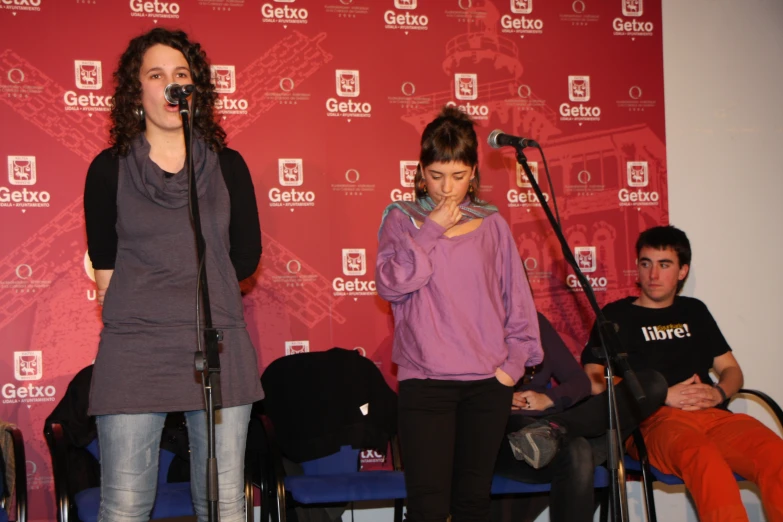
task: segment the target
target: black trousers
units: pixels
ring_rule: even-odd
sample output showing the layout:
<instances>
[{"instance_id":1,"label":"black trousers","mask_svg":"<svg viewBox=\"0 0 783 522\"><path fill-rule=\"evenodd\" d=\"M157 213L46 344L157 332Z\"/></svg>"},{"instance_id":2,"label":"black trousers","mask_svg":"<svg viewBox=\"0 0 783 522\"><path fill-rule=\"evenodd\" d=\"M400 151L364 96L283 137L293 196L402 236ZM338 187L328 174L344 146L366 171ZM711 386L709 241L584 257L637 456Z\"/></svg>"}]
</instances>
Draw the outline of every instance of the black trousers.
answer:
<instances>
[{"instance_id":1,"label":"black trousers","mask_svg":"<svg viewBox=\"0 0 783 522\"><path fill-rule=\"evenodd\" d=\"M496 465L498 474L521 482L538 483L551 483L550 498L550 522L588 522L593 520L594 504L594 468L604 462L607 456L606 435L608 420L607 392L589 398L560 413L543 417L543 419L563 425L568 433L559 452L551 463L540 469L535 469L514 458L507 440L503 441ZM624 441L640 423L664 404L668 388L666 381L659 373L651 370L635 372L647 398L641 403L636 402L623 381L615 387L619 415L621 423L621 437ZM508 434L542 418L519 415L511 415L506 430Z\"/></svg>"},{"instance_id":2,"label":"black trousers","mask_svg":"<svg viewBox=\"0 0 783 522\"><path fill-rule=\"evenodd\" d=\"M454 381L413 379L401 381L399 387L399 432L407 491L407 520L411 522L445 522L450 514L453 522L486 522L489 518L491 480L495 462L508 418L513 388L505 386L494 378L476 381Z\"/></svg>"},{"instance_id":3,"label":"black trousers","mask_svg":"<svg viewBox=\"0 0 783 522\"><path fill-rule=\"evenodd\" d=\"M594 510L594 467L591 445L583 436L569 439L557 454L551 463L540 469L532 468L524 462L515 459L507 441L502 442L496 465L496 474L526 483L552 483L549 498L550 522L592 522Z\"/></svg>"},{"instance_id":4,"label":"black trousers","mask_svg":"<svg viewBox=\"0 0 783 522\"><path fill-rule=\"evenodd\" d=\"M601 464L607 459L606 436L608 421L608 395L606 391L587 399L562 412L544 418L564 426L570 436L586 437L590 442L593 449L595 466ZM626 440L637 427L664 404L669 389L664 376L653 370L641 370L635 372L640 385L647 397L638 404L624 381L615 386L617 408L620 421L620 440Z\"/></svg>"}]
</instances>

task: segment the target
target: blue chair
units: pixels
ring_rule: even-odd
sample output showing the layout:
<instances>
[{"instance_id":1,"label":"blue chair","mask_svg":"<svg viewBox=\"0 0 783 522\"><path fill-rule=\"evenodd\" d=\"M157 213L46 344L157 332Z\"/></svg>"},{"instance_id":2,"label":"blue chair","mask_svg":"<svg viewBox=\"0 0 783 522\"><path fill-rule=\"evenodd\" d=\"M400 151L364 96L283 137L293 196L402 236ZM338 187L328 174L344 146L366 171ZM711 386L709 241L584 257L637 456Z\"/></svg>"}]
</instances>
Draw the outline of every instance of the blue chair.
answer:
<instances>
[{"instance_id":1,"label":"blue chair","mask_svg":"<svg viewBox=\"0 0 783 522\"><path fill-rule=\"evenodd\" d=\"M48 418L43 429L52 461L58 522L69 522L73 521L90 522L97 521L100 501L100 485L85 487L83 481L76 484L70 479L85 469L95 470L96 464L100 462L100 451L98 438L94 438L83 448L74 446L66 435L62 424ZM151 519L157 519L190 516L194 516L190 486L190 482L168 482L168 475L176 456L172 451L160 448L156 498L151 514ZM249 474L245 481L246 521L252 521L253 505L253 492Z\"/></svg>"},{"instance_id":2,"label":"blue chair","mask_svg":"<svg viewBox=\"0 0 783 522\"><path fill-rule=\"evenodd\" d=\"M539 493L549 492L551 488L551 484L547 483L525 483L497 475L495 475L492 482L491 493L493 495L520 494ZM594 488L605 488L609 486L609 474L606 468L599 466L595 468L594 481Z\"/></svg>"},{"instance_id":3,"label":"blue chair","mask_svg":"<svg viewBox=\"0 0 783 522\"><path fill-rule=\"evenodd\" d=\"M629 475L640 477L643 485L646 514L648 522L657 522L657 517L653 494L653 483L657 481L669 485L682 485L683 481L677 476L664 473L650 464L645 443L640 431L636 430L633 435L635 444L640 458L638 461L626 455L624 461L626 470ZM753 389L740 389L736 395L748 395L757 397L765 403L773 412L779 422L783 427L783 410L771 397L764 393ZM745 481L743 477L735 473L736 481Z\"/></svg>"},{"instance_id":4,"label":"blue chair","mask_svg":"<svg viewBox=\"0 0 783 522\"><path fill-rule=\"evenodd\" d=\"M491 491L491 496L542 493L548 493L551 489L551 483L527 483L496 475L495 475L492 482ZM602 466L595 467L594 482L595 489L604 489L609 487L610 476L608 470ZM606 494L601 497L601 516L600 520L606 520L608 516L608 507Z\"/></svg>"},{"instance_id":5,"label":"blue chair","mask_svg":"<svg viewBox=\"0 0 783 522\"><path fill-rule=\"evenodd\" d=\"M359 471L359 450L348 446L342 446L338 452L321 458L300 463L303 470L303 475L286 475L282 460L283 456L276 440L274 427L268 417L262 418L267 446L265 460L260 465L262 482L259 486L262 493L262 508L261 519L266 521L270 511L276 522L286 522L286 496L287 492L298 503L307 505L342 504L358 501L385 500L394 500L394 522L402 522L402 508L406 493L404 477L398 456L396 439L392 441L392 456L395 470Z\"/></svg>"},{"instance_id":6,"label":"blue chair","mask_svg":"<svg viewBox=\"0 0 783 522\"><path fill-rule=\"evenodd\" d=\"M395 471L358 472L359 450L344 445L338 453L323 458L301 463L305 474L292 476L284 473L280 451L274 440L274 429L269 419L264 416L263 421L268 443L268 460L259 467L268 474L264 477L268 484L260 484L262 495L262 520L267 520L268 513L263 506L271 504L273 519L277 522L285 522L286 492L297 502L308 505L315 504L344 503L353 501L394 499L394 522L401 522L403 501L406 496L404 477L396 448L396 439L392 445L392 455ZM547 483L542 484L526 483L495 475L492 484L491 492L492 496L519 494L544 493L550 491L551 485ZM609 484L609 472L600 465L595 471L594 482L596 488L606 488Z\"/></svg>"},{"instance_id":7,"label":"blue chair","mask_svg":"<svg viewBox=\"0 0 783 522\"><path fill-rule=\"evenodd\" d=\"M333 348L328 350L291 355L277 359L266 368L261 378L266 395L251 418L250 429L259 432L249 444L263 449L258 452L256 474L262 494L261 511L262 520L266 520L270 513L277 522L285 522L287 496L299 503L310 506L372 500L395 500L395 521L401 522L403 500L406 496L404 477L400 464L396 440L397 396L373 361L352 350ZM359 451L363 448L386 448L391 441L394 471L359 471ZM283 463L284 458L301 465L303 473L297 476L287 475Z\"/></svg>"},{"instance_id":8,"label":"blue chair","mask_svg":"<svg viewBox=\"0 0 783 522\"><path fill-rule=\"evenodd\" d=\"M27 522L27 492L26 457L22 432L16 426L10 425L6 425L5 430L11 438L14 463L14 484L15 516L14 520L17 522ZM8 507L7 499L1 496L6 488L5 479L6 463L9 459L4 455L0 455L3 464L0 468L0 522L6 522L9 520L7 511Z\"/></svg>"},{"instance_id":9,"label":"blue chair","mask_svg":"<svg viewBox=\"0 0 783 522\"><path fill-rule=\"evenodd\" d=\"M73 492L69 479L68 441L60 424L52 422L47 424L44 431L52 459L58 522L67 522L71 521L92 522L97 521L100 499L100 487L92 487ZM166 450L160 449L157 494L151 515L151 519L187 516L194 515L189 481L172 483L167 482L167 474L176 454ZM100 462L99 440L95 439L85 448L96 461ZM252 514L252 502L249 510Z\"/></svg>"},{"instance_id":10,"label":"blue chair","mask_svg":"<svg viewBox=\"0 0 783 522\"><path fill-rule=\"evenodd\" d=\"M87 415L89 392L93 366L90 365L79 371L72 379L65 394L44 423L44 434L52 461L58 522L82 521L89 522L97 519L100 497L100 451L96 434L95 419ZM194 515L190 490L190 482L168 482L169 472L175 459L175 453L161 448L159 456L157 495L151 514L152 519ZM189 478L183 459L187 451L187 440L177 434L186 428L184 419L180 413L179 418L169 415L167 423L173 431L169 431L165 443L183 456L179 462L175 475ZM248 521L252 520L253 506L253 491L250 476L246 473L245 482L246 516Z\"/></svg>"}]
</instances>

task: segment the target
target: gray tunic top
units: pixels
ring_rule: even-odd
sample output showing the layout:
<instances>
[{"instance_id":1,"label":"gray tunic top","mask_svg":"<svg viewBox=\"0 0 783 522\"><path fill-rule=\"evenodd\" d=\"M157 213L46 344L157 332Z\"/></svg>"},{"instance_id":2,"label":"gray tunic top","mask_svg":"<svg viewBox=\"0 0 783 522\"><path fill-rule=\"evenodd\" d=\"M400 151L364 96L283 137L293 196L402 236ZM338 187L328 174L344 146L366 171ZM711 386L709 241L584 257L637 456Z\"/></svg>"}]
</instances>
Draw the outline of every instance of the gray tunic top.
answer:
<instances>
[{"instance_id":1,"label":"gray tunic top","mask_svg":"<svg viewBox=\"0 0 783 522\"><path fill-rule=\"evenodd\" d=\"M196 315L197 277L196 251L187 202L187 177L183 171L168 177L149 157L150 144L141 135L129 156L120 158L116 200L117 252L113 275L105 297L103 312L104 325L94 369L90 397L89 415L199 410L205 408L199 374L194 368L194 354L197 349ZM213 324L223 332L220 353L223 407L228 407L251 403L262 398L255 351L246 329L237 274L229 256L230 248L229 233L231 202L218 157L199 140L194 146L194 160L203 233L206 244L206 260Z\"/></svg>"}]
</instances>

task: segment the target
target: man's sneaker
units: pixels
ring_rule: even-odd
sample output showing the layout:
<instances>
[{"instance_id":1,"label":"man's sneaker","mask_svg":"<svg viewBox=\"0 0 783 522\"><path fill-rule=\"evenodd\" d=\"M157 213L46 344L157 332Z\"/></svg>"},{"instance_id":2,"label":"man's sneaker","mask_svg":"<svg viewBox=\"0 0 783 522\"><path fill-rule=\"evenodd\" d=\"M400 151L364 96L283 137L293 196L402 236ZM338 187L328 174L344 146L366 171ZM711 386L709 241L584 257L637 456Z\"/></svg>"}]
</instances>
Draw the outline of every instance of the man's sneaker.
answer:
<instances>
[{"instance_id":1,"label":"man's sneaker","mask_svg":"<svg viewBox=\"0 0 783 522\"><path fill-rule=\"evenodd\" d=\"M537 421L522 429L507 435L514 457L518 460L523 460L533 468L540 469L552 461L560 447L565 431L563 427L547 421Z\"/></svg>"}]
</instances>

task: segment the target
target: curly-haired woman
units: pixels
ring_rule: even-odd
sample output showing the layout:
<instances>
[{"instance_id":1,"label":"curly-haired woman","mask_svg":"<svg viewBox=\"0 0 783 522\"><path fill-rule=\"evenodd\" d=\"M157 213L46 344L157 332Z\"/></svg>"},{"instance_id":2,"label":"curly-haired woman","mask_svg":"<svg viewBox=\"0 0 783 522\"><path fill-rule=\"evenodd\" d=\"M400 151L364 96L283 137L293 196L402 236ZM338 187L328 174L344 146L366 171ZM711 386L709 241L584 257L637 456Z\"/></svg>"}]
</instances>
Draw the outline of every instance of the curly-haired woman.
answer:
<instances>
[{"instance_id":1,"label":"curly-haired woman","mask_svg":"<svg viewBox=\"0 0 783 522\"><path fill-rule=\"evenodd\" d=\"M214 119L214 102L216 97L205 52L183 32L157 28L131 40L114 74L116 87L111 115L111 146L95 157L87 173L84 202L89 253L95 270L99 301L103 306L103 328L92 379L89 413L97 418L102 473L99 521L148 521L156 493L158 449L166 412L186 411L191 449L191 478L194 506L200 520L206 520L206 419L202 387L193 366L193 353L197 350L196 307L197 259L188 207L188 179L184 167L186 156L182 119L177 106L167 103L163 91L168 84L195 85L192 153L205 247L213 325L223 332L221 359L223 409L217 411L216 426L220 517L223 522L244 520L243 476L245 440L251 404L262 397L255 352L246 329L238 281L253 275L261 254L260 230L254 190L247 166L239 153L225 147L226 134Z\"/></svg>"}]
</instances>

